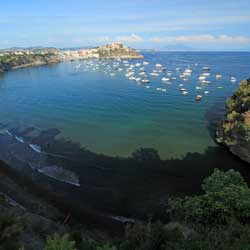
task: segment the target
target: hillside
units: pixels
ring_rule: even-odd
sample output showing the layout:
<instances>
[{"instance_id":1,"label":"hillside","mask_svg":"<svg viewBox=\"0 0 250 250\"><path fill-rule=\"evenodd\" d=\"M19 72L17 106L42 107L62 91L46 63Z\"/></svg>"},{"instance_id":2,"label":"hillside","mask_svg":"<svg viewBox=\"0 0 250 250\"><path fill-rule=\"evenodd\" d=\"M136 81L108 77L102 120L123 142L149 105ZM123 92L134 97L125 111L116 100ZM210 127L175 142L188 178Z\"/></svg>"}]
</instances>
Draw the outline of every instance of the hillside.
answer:
<instances>
[{"instance_id":1,"label":"hillside","mask_svg":"<svg viewBox=\"0 0 250 250\"><path fill-rule=\"evenodd\" d=\"M49 64L53 63L57 63L61 61L61 54L59 50L53 49L40 49L36 50L13 50L7 51L0 53L0 72L3 72L8 70L22 67L35 66Z\"/></svg>"}]
</instances>

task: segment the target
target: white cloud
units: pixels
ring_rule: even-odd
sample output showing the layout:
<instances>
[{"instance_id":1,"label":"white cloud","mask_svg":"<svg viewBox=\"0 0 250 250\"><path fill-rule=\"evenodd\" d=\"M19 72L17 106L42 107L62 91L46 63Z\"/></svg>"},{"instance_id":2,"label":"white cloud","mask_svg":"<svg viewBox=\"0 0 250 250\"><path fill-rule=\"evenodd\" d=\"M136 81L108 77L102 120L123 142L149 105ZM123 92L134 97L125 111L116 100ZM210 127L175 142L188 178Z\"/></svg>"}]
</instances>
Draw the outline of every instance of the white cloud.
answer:
<instances>
[{"instance_id":1,"label":"white cloud","mask_svg":"<svg viewBox=\"0 0 250 250\"><path fill-rule=\"evenodd\" d=\"M151 42L158 43L230 43L245 44L250 43L250 37L244 36L238 36L220 35L216 36L208 34L203 34L205 35L197 35L177 36L172 36L158 37L154 37L150 39Z\"/></svg>"},{"instance_id":2,"label":"white cloud","mask_svg":"<svg viewBox=\"0 0 250 250\"><path fill-rule=\"evenodd\" d=\"M115 40L122 42L135 43L139 42L143 42L144 40L141 36L134 34L132 34L128 36L117 36Z\"/></svg>"}]
</instances>

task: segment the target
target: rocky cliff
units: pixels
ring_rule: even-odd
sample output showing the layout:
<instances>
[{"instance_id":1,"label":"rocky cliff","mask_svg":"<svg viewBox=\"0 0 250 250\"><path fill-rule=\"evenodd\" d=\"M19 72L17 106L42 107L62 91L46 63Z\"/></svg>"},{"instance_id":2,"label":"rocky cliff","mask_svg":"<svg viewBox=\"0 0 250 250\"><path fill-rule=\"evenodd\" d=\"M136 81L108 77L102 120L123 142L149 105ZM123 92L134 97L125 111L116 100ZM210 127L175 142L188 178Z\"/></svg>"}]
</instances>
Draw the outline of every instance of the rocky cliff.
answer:
<instances>
[{"instance_id":1,"label":"rocky cliff","mask_svg":"<svg viewBox=\"0 0 250 250\"><path fill-rule=\"evenodd\" d=\"M241 82L240 86L236 91L233 96L228 99L226 103L226 114L224 120L220 124L217 130L216 136L217 142L225 145L229 148L231 152L241 158L241 159L250 163L250 79Z\"/></svg>"},{"instance_id":2,"label":"rocky cliff","mask_svg":"<svg viewBox=\"0 0 250 250\"><path fill-rule=\"evenodd\" d=\"M3 53L0 57L0 72L3 72L12 69L31 66L35 66L48 64L55 63L62 61L61 53L59 50L53 49L43 49L45 50L33 51L28 50L22 51L17 51L7 52Z\"/></svg>"}]
</instances>

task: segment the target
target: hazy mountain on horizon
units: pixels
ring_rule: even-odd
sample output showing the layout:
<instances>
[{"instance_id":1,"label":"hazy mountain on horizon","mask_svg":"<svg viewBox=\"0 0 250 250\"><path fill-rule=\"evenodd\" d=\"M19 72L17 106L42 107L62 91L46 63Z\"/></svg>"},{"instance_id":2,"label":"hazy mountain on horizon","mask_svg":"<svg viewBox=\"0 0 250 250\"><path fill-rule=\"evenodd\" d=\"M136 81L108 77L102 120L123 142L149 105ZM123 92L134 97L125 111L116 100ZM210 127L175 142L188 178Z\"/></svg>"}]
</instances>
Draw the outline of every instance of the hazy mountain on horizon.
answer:
<instances>
[{"instance_id":1,"label":"hazy mountain on horizon","mask_svg":"<svg viewBox=\"0 0 250 250\"><path fill-rule=\"evenodd\" d=\"M193 51L197 50L195 49L190 46L182 44L171 44L167 45L159 49L159 50L164 51Z\"/></svg>"}]
</instances>

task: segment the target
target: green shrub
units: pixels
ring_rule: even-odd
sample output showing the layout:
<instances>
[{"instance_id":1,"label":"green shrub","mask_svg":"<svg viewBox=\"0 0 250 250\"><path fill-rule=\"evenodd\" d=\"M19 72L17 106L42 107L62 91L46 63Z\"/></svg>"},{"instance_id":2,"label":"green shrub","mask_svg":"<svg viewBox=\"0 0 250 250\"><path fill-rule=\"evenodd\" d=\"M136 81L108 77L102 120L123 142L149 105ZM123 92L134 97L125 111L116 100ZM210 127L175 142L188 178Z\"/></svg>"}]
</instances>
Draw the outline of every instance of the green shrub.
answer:
<instances>
[{"instance_id":1,"label":"green shrub","mask_svg":"<svg viewBox=\"0 0 250 250\"><path fill-rule=\"evenodd\" d=\"M248 123L241 123L239 129L240 129L240 133L244 138L246 141L246 142L250 142L250 124Z\"/></svg>"},{"instance_id":2,"label":"green shrub","mask_svg":"<svg viewBox=\"0 0 250 250\"><path fill-rule=\"evenodd\" d=\"M215 192L220 190L233 184L234 185L241 186L245 188L247 188L247 185L240 173L232 169L226 172L221 171L218 169L214 169L214 172L208 177L204 179L202 186L203 191L208 193L209 192Z\"/></svg>"},{"instance_id":3,"label":"green shrub","mask_svg":"<svg viewBox=\"0 0 250 250\"><path fill-rule=\"evenodd\" d=\"M48 237L45 250L76 250L75 246L75 242L74 241L70 241L68 233L62 236L56 234L52 236L50 236Z\"/></svg>"},{"instance_id":4,"label":"green shrub","mask_svg":"<svg viewBox=\"0 0 250 250\"><path fill-rule=\"evenodd\" d=\"M157 150L150 148L141 148L132 153L132 157L137 161L139 162L146 163L153 161L160 161L160 157L157 151Z\"/></svg>"},{"instance_id":5,"label":"green shrub","mask_svg":"<svg viewBox=\"0 0 250 250\"><path fill-rule=\"evenodd\" d=\"M204 224L214 223L218 224L222 223L226 223L233 218L234 218L240 221L245 221L250 219L250 190L238 172L231 170L225 173L216 169L212 175L204 180L203 189L205 194L197 196L180 198L170 201L170 211L174 217L183 220L194 223L206 223Z\"/></svg>"}]
</instances>

